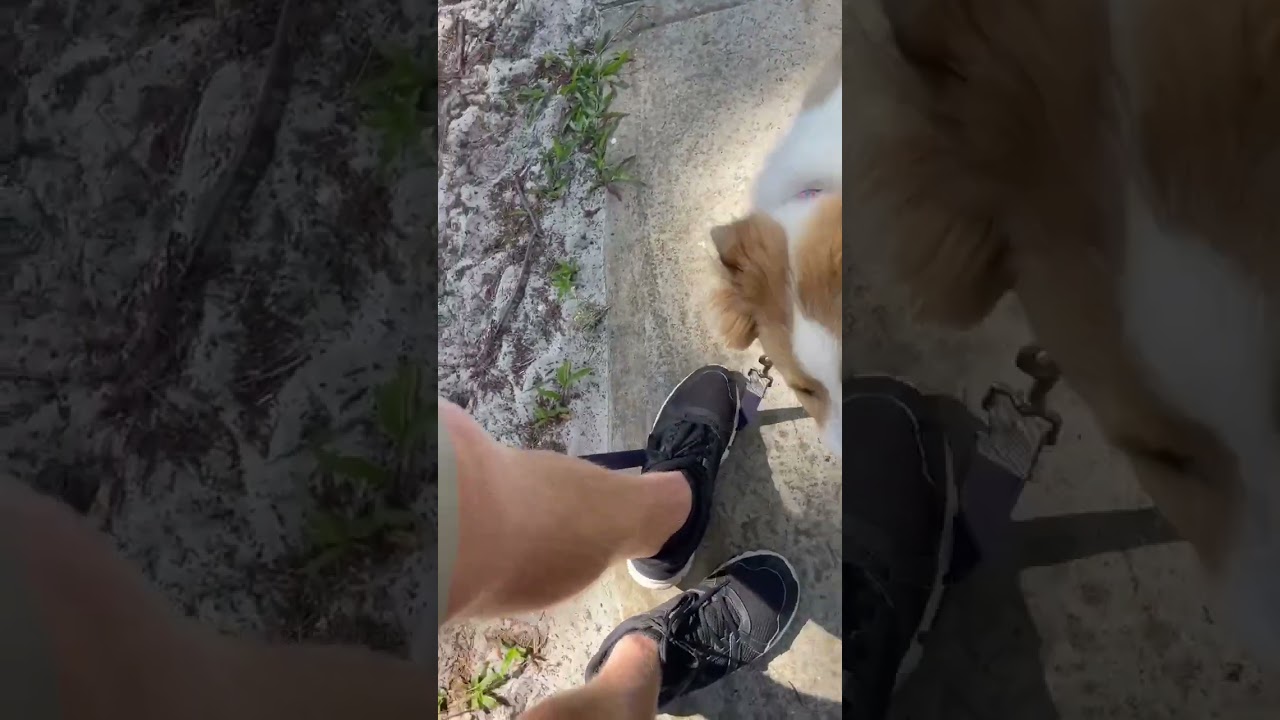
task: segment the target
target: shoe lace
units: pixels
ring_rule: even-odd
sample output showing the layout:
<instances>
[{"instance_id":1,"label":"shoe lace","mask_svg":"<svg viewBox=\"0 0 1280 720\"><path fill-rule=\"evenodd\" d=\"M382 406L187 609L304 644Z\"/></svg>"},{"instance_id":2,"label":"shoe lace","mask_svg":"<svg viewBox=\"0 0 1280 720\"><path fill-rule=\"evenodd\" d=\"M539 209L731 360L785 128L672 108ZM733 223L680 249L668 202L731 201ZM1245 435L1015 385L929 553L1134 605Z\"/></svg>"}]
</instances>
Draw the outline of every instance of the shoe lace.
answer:
<instances>
[{"instance_id":1,"label":"shoe lace","mask_svg":"<svg viewBox=\"0 0 1280 720\"><path fill-rule=\"evenodd\" d=\"M683 690L710 665L722 665L726 674L744 666L750 660L744 656L749 646L737 638L736 631L738 624L727 604L716 602L727 585L722 585L706 593L687 593L666 613L666 629L660 649L664 660L669 657L671 648L677 648L688 658L690 669L677 691ZM725 637L729 639L725 648Z\"/></svg>"},{"instance_id":2,"label":"shoe lace","mask_svg":"<svg viewBox=\"0 0 1280 720\"><path fill-rule=\"evenodd\" d=\"M689 457L699 461L703 459L688 451L692 449L712 447L718 439L716 432L711 426L703 423L687 421L673 424L659 439L659 449L667 451L673 457Z\"/></svg>"}]
</instances>

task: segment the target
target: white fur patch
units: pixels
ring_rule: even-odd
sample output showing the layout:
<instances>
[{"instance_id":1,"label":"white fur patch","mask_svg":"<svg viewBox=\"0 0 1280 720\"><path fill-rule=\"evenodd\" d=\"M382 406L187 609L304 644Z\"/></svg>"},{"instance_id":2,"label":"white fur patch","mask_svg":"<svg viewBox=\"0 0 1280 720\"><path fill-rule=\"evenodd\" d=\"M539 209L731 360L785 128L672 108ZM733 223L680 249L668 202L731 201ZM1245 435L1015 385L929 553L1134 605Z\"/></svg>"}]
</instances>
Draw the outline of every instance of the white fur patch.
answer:
<instances>
[{"instance_id":1,"label":"white fur patch","mask_svg":"<svg viewBox=\"0 0 1280 720\"><path fill-rule=\"evenodd\" d=\"M842 408L841 351L839 340L823 325L801 314L797 306L792 333L792 350L797 361L804 371L824 387L829 397L827 418L819 418L822 439L838 458L842 454Z\"/></svg>"},{"instance_id":2,"label":"white fur patch","mask_svg":"<svg viewBox=\"0 0 1280 720\"><path fill-rule=\"evenodd\" d=\"M1261 642L1259 649L1280 657L1280 493L1280 441L1272 415L1271 400L1275 395L1274 356L1265 294L1236 264L1199 239L1158 225L1144 201L1130 201L1122 297L1127 338L1148 370L1154 389L1174 408L1210 428L1236 455L1245 494L1226 565L1225 598L1246 636Z\"/></svg>"},{"instance_id":3,"label":"white fur patch","mask_svg":"<svg viewBox=\"0 0 1280 720\"><path fill-rule=\"evenodd\" d=\"M772 212L789 202L804 190L810 189L842 191L842 82L823 102L801 113L781 141L769 155L752 191L752 203L754 208Z\"/></svg>"}]
</instances>

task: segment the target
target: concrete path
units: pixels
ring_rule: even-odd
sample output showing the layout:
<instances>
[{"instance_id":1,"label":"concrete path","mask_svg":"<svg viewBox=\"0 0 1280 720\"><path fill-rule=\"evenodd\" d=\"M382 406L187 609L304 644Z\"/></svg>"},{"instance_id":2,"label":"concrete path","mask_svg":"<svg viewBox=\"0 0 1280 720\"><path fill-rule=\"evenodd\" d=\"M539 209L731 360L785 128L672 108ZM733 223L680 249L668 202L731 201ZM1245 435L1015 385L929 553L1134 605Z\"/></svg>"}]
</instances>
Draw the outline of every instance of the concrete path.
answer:
<instances>
[{"instance_id":1,"label":"concrete path","mask_svg":"<svg viewBox=\"0 0 1280 720\"><path fill-rule=\"evenodd\" d=\"M1273 718L1280 707L1280 685L1266 681L1215 617L1189 548L1173 539L1123 465L1103 443L1085 408L1064 388L1052 400L1066 422L1061 444L1050 453L1017 510L1017 544L949 597L922 669L904 688L893 716L898 719ZM748 181L793 113L809 73L840 43L841 9L833 0L664 1L648 4L634 46L638 58L620 109L630 113L618 138L619 157L635 154L644 189L628 189L608 208L611 233L606 256L611 309L611 447L639 445L663 396L689 369L711 360L746 367L757 353L727 354L709 334L702 303L711 282L707 229L743 210ZM713 529L699 570L750 547L769 547L787 554L799 567L805 592L800 631L762 673L749 673L694 697L680 715L713 718L839 718L841 488L838 467L821 448L808 419L794 419L795 398L784 388L771 393L766 404L788 418L744 437L724 470ZM855 276L846 278L845 307L857 320L846 346L860 369L904 375L931 389L953 393L973 406L992 381L1018 381L1012 355L1029 337L1017 306L1009 302L978 331L958 336L912 325L898 290L886 276L879 239L857 233L856 215L848 214L847 252L855 253ZM600 637L620 619L666 598L634 587L620 569L600 582L556 624L578 622L585 632L557 632L557 644L578 642L583 663Z\"/></svg>"},{"instance_id":2,"label":"concrete path","mask_svg":"<svg viewBox=\"0 0 1280 720\"><path fill-rule=\"evenodd\" d=\"M791 121L812 71L837 50L841 28L841 7L833 0L759 0L742 3L649 2L633 26L641 30L627 42L637 56L619 110L630 113L618 135L617 157L637 155L636 169L647 186L627 189L608 208L610 228L606 261L611 312L611 447L642 446L655 413L671 387L693 368L711 361L745 369L760 353L729 354L713 339L704 310L714 275L708 229L745 211L748 184L774 142ZM742 551L765 548L781 552L797 567L802 584L801 617L786 644L790 648L759 671L749 671L689 699L678 715L724 719L839 718L840 680L840 468L818 441L813 421L789 409L799 407L789 389L775 386L765 401L772 420L783 420L741 436L721 473L713 526L692 576L700 578L724 560ZM620 572L602 584L612 596L615 620L650 607L669 596L641 590Z\"/></svg>"}]
</instances>

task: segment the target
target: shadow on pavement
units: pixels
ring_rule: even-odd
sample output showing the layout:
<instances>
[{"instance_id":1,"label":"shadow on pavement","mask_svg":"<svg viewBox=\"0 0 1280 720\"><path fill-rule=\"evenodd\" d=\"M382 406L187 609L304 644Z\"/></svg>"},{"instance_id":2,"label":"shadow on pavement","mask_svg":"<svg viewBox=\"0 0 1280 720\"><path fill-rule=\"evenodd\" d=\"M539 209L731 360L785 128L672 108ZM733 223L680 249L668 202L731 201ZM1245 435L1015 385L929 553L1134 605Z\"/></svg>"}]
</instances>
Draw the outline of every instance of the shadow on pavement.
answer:
<instances>
[{"instance_id":1,"label":"shadow on pavement","mask_svg":"<svg viewBox=\"0 0 1280 720\"><path fill-rule=\"evenodd\" d=\"M1026 568L1059 564L1107 553L1178 541L1177 535L1156 510L1149 508L1046 517L1013 523L1009 553L988 559L972 575L949 591L919 670L901 687L889 716L895 720L972 720L992 718L1029 718L1055 720L1061 718L1046 684L1046 670L1040 658L1042 643L1018 578ZM835 637L842 637L842 611L839 488L828 488L820 477L802 481L787 477L782 487L792 487L791 506L781 496L759 427L789 422L805 417L799 407L763 410L758 425L744 431L722 473L717 492L717 513L708 543L691 576L701 577L730 556L751 549L772 549L791 559L801 577L803 596L798 615L788 635L770 658L690 697L668 711L675 716L701 715L714 720L761 718L840 718L841 705L780 683L764 674L769 661L787 651L799 630L811 621ZM960 447L956 459L967 463L969 448ZM795 510L797 494L809 503Z\"/></svg>"},{"instance_id":2,"label":"shadow on pavement","mask_svg":"<svg viewBox=\"0 0 1280 720\"><path fill-rule=\"evenodd\" d=\"M799 632L813 622L833 638L841 637L840 548L840 493L838 469L822 464L804 470L813 476L778 478L789 495L784 499L774 478L774 470L759 427L808 417L798 408L762 410L759 424L744 429L722 471L717 488L716 513L706 546L689 577L702 577L726 559L749 550L765 549L777 552L791 561L799 576L802 594L796 617L782 642L767 658L686 699L667 711L674 716L700 715L711 720L747 720L753 718L840 718L840 703L803 693L792 685L780 683L764 674L771 660L787 652ZM810 674L839 677L839 666L811 668Z\"/></svg>"},{"instance_id":3,"label":"shadow on pavement","mask_svg":"<svg viewBox=\"0 0 1280 720\"><path fill-rule=\"evenodd\" d=\"M889 716L895 720L966 720L982 718L1027 718L1057 720L1060 716L1045 681L1046 669L1041 660L1041 640L1018 578L1024 569L1074 561L1103 553L1124 551L1179 540L1173 530L1153 508L1062 515L1014 522L1007 552L986 559L973 574L949 590L918 671L900 688ZM955 399L935 397L937 414L951 429L956 467L968 467L978 420Z\"/></svg>"},{"instance_id":4,"label":"shadow on pavement","mask_svg":"<svg viewBox=\"0 0 1280 720\"><path fill-rule=\"evenodd\" d=\"M1095 512L1040 518L1014 523L1014 544L1010 556L987 565L949 591L920 668L901 688L889 717L899 720L1017 718L1060 719L1044 679L1047 672L1040 659L1041 640L1019 583L1019 573L1027 568L1070 562L1103 553L1125 551L1179 540L1170 527L1154 509Z\"/></svg>"}]
</instances>

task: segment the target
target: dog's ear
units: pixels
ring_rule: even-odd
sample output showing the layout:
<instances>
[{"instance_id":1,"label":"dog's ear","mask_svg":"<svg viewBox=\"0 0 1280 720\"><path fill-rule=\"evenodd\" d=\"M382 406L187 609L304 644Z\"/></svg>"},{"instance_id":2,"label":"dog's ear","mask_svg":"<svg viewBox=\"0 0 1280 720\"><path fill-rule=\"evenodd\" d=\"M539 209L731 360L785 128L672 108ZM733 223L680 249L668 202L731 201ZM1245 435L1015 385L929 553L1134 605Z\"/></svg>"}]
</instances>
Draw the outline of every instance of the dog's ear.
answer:
<instances>
[{"instance_id":1,"label":"dog's ear","mask_svg":"<svg viewBox=\"0 0 1280 720\"><path fill-rule=\"evenodd\" d=\"M723 281L713 292L710 305L718 333L729 347L736 350L745 349L757 338L759 323L775 319L781 302L786 298L785 285L787 272L786 241L781 228L764 216L753 215L712 229L710 233L718 255Z\"/></svg>"},{"instance_id":2,"label":"dog's ear","mask_svg":"<svg viewBox=\"0 0 1280 720\"><path fill-rule=\"evenodd\" d=\"M714 325L717 333L729 348L736 350L744 350L758 337L758 329L750 307L746 305L732 287L722 287L714 289L710 303L710 308Z\"/></svg>"},{"instance_id":3,"label":"dog's ear","mask_svg":"<svg viewBox=\"0 0 1280 720\"><path fill-rule=\"evenodd\" d=\"M739 247L742 237L738 223L713 227L710 232L724 275L724 282L714 290L710 302L713 324L721 338L733 350L743 350L756 339L758 332L755 319L750 304L744 296L740 276L744 271L742 265L742 253Z\"/></svg>"},{"instance_id":4,"label":"dog's ear","mask_svg":"<svg viewBox=\"0 0 1280 720\"><path fill-rule=\"evenodd\" d=\"M738 234L735 228L736 224L730 224L713 227L710 232L713 243L722 264L725 264L726 258L732 256L737 242Z\"/></svg>"}]
</instances>

